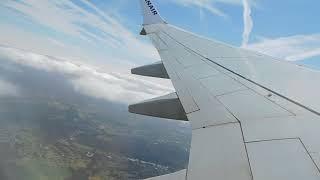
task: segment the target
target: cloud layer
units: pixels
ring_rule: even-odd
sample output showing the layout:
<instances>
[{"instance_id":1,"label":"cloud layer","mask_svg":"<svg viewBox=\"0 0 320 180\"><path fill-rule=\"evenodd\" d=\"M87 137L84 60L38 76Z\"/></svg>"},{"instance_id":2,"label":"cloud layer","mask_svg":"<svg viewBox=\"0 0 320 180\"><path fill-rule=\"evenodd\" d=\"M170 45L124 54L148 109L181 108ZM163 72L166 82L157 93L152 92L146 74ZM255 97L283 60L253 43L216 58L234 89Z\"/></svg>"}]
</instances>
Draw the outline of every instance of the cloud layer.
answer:
<instances>
[{"instance_id":1,"label":"cloud layer","mask_svg":"<svg viewBox=\"0 0 320 180\"><path fill-rule=\"evenodd\" d=\"M191 7L197 7L201 9L205 9L206 10L214 15L220 16L223 17L228 17L228 14L221 9L220 9L216 6L219 4L223 4L237 6L242 6L243 4L243 0L177 0L173 2L179 5ZM252 0L253 3L256 0ZM246 1L249 3L249 1L245 0Z\"/></svg>"},{"instance_id":2,"label":"cloud layer","mask_svg":"<svg viewBox=\"0 0 320 180\"><path fill-rule=\"evenodd\" d=\"M19 96L19 88L15 85L5 80L1 79L0 80L0 97L10 97L15 96L13 97Z\"/></svg>"},{"instance_id":3,"label":"cloud layer","mask_svg":"<svg viewBox=\"0 0 320 180\"><path fill-rule=\"evenodd\" d=\"M67 57L72 57L75 59L87 59L91 61L98 60L101 64L106 58L109 62L116 63L125 63L132 64L132 62L141 62L152 59L160 59L157 53L150 43L138 39L136 34L133 34L121 21L118 16L113 16L101 10L89 1L85 0L72 1L66 0L53 1L49 0L29 0L27 1L5 1L1 3L0 7L5 7L7 11L15 15L14 18L25 20L29 27L22 31L16 30L20 28L15 27L11 24L3 24L4 28L0 30L4 37L0 38L1 41L10 45L15 45L19 48L24 48L29 47L22 42L30 42L32 49L28 50L56 56ZM19 39L11 36L14 32ZM34 39L39 43L33 44ZM27 30L31 27L33 32ZM10 29L15 29L11 34ZM6 38L5 36L10 36L11 38ZM17 41L16 44L11 42ZM20 41L23 46L19 45Z\"/></svg>"},{"instance_id":4,"label":"cloud layer","mask_svg":"<svg viewBox=\"0 0 320 180\"><path fill-rule=\"evenodd\" d=\"M185 0L178 0L173 2L179 5L190 7L194 7L193 6L197 7L201 9L204 9L213 14L219 16L223 17L227 17L227 14L221 10L216 7L215 4L216 3L222 2L225 3L230 3L232 4L237 2L238 1L228 0L225 1L221 0Z\"/></svg>"},{"instance_id":5,"label":"cloud layer","mask_svg":"<svg viewBox=\"0 0 320 180\"><path fill-rule=\"evenodd\" d=\"M5 47L0 47L0 57L18 65L31 68L36 70L64 75L65 79L73 88L75 92L92 97L126 104L135 102L165 94L172 91L172 87L163 85L145 80L136 78L130 75L115 73L98 72L94 67L85 64L73 63L72 61L68 61L46 56ZM0 91L7 92L15 92L14 87L7 82L0 81Z\"/></svg>"},{"instance_id":6,"label":"cloud layer","mask_svg":"<svg viewBox=\"0 0 320 180\"><path fill-rule=\"evenodd\" d=\"M291 61L296 61L314 57L316 56L320 56L320 34L313 34L309 35L300 35L285 37L271 39L269 38L262 38L259 42L252 44L248 44L247 48L266 54L276 57Z\"/></svg>"}]
</instances>

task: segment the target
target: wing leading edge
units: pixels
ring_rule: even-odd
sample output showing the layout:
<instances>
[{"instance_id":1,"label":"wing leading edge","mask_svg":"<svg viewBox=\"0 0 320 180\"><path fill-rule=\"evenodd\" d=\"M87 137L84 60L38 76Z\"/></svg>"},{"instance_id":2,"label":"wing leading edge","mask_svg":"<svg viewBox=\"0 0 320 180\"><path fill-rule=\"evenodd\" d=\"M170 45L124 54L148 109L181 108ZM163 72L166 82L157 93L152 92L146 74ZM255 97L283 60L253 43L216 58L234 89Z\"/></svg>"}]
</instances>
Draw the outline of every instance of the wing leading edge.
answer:
<instances>
[{"instance_id":1,"label":"wing leading edge","mask_svg":"<svg viewBox=\"0 0 320 180\"><path fill-rule=\"evenodd\" d=\"M166 78L170 78L176 90L177 99L181 103L174 103L182 105L185 115L192 125L192 139L189 162L184 179L193 180L199 179L244 180L293 180L308 179L313 180L320 179L320 144L316 138L319 134L320 124L320 103L318 103L320 88L320 73L258 53L230 46L223 43L203 38L168 24L160 17L159 12L153 13L153 7L153 1L141 0L144 14L144 34L148 35L159 53L162 60L161 67L164 66ZM140 75L163 76L158 71L151 73L147 69L145 73L140 71ZM165 114L171 112L159 111ZM163 176L163 180L170 176Z\"/></svg>"}]
</instances>

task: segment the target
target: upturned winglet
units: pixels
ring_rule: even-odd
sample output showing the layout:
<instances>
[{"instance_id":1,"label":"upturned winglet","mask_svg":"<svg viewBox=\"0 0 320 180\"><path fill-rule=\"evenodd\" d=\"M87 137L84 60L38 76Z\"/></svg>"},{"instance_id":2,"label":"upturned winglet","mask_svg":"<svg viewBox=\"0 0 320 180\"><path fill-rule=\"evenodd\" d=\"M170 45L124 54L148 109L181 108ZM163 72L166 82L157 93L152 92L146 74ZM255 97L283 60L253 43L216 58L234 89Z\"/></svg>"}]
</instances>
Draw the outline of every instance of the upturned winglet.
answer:
<instances>
[{"instance_id":1,"label":"upturned winglet","mask_svg":"<svg viewBox=\"0 0 320 180\"><path fill-rule=\"evenodd\" d=\"M146 25L162 23L166 23L165 22L161 17L159 13L159 12L155 6L155 5L152 0L140 0L141 5L143 13L143 24Z\"/></svg>"}]
</instances>

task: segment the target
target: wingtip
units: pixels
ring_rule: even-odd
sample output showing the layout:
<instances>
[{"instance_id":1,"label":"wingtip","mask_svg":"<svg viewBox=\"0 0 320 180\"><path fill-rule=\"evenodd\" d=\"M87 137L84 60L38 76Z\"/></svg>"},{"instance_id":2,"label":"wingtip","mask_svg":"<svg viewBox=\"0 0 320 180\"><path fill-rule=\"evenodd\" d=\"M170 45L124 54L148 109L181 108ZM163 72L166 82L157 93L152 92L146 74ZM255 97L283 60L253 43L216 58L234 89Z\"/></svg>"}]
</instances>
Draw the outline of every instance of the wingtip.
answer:
<instances>
[{"instance_id":1,"label":"wingtip","mask_svg":"<svg viewBox=\"0 0 320 180\"><path fill-rule=\"evenodd\" d=\"M140 0L141 5L143 13L143 17L144 21L143 24L146 25L152 24L165 23L165 22L161 16L160 16L159 12L156 7L152 0Z\"/></svg>"}]
</instances>

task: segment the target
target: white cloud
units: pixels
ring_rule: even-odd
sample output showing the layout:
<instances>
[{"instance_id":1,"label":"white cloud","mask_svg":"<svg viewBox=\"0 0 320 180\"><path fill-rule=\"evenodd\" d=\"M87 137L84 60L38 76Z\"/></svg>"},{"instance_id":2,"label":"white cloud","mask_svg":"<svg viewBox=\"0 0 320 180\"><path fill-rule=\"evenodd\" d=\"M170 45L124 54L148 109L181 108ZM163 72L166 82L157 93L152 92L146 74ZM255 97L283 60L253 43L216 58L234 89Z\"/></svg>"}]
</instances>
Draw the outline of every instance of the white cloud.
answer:
<instances>
[{"instance_id":1,"label":"white cloud","mask_svg":"<svg viewBox=\"0 0 320 180\"><path fill-rule=\"evenodd\" d=\"M160 59L157 53L150 43L138 39L136 34L134 34L118 19L102 11L89 1L85 0L80 0L81 6L71 1L67 0L51 1L53 0L29 0L22 3L19 1L4 1L0 6L7 7L8 10L13 9L15 13L23 19L27 18L32 23L39 24L52 30L59 33L59 36L48 33L44 39L45 43L33 43L32 39L36 39L39 42L41 37L38 32L26 32L15 30L15 32L6 31L6 29L14 29L11 24L3 24L4 28L0 28L0 33L11 38L1 37L2 43L15 44L15 47L27 49L26 42L32 43L31 48L27 50L49 54L54 56L71 57L84 60L88 59L92 60L99 60L101 64L106 58L111 57L127 61L136 61L137 63L152 59ZM80 43L70 42L70 37L82 42ZM53 45L42 45L48 43ZM19 35L19 39L14 37ZM24 15L19 15L20 12ZM6 28L7 25L11 27ZM68 51L65 49L71 49Z\"/></svg>"},{"instance_id":2,"label":"white cloud","mask_svg":"<svg viewBox=\"0 0 320 180\"><path fill-rule=\"evenodd\" d=\"M250 35L252 31L253 25L253 21L251 15L251 9L249 0L243 0L243 9L244 27L242 38L243 38L242 43L242 47L246 47L249 41Z\"/></svg>"},{"instance_id":3,"label":"white cloud","mask_svg":"<svg viewBox=\"0 0 320 180\"><path fill-rule=\"evenodd\" d=\"M170 85L166 86L155 82L151 82L144 79L138 78L128 74L112 73L100 72L94 67L83 63L81 64L70 61L23 51L11 48L4 47L0 47L0 56L17 64L45 71L58 73L66 75L66 79L73 86L74 90L82 94L96 98L100 98L121 103L130 103L139 101L162 95L163 95L173 90ZM6 83L7 87L9 87ZM0 85L1 87L1 80Z\"/></svg>"},{"instance_id":4,"label":"white cloud","mask_svg":"<svg viewBox=\"0 0 320 180\"><path fill-rule=\"evenodd\" d=\"M254 23L251 15L252 7L257 7L257 0L178 0L174 2L184 6L193 6L208 10L210 12L216 15L222 16L226 17L227 15L223 12L216 8L215 4L222 3L232 5L243 6L243 16L244 28L242 36L242 47L263 53L275 57L280 58L291 61L296 61L305 59L317 56L320 56L320 34L303 35L299 35L287 37L281 37L272 39L264 38L261 39L260 42L248 44L253 27ZM209 9L215 9L212 11ZM200 10L200 16L202 13Z\"/></svg>"},{"instance_id":5,"label":"white cloud","mask_svg":"<svg viewBox=\"0 0 320 180\"><path fill-rule=\"evenodd\" d=\"M204 9L215 15L217 15L223 17L227 17L227 15L221 10L216 7L214 3L215 3L214 0L177 0L172 2L179 4L180 5L192 7L193 6L197 7L201 9ZM232 0L231 2L233 2Z\"/></svg>"},{"instance_id":6,"label":"white cloud","mask_svg":"<svg viewBox=\"0 0 320 180\"><path fill-rule=\"evenodd\" d=\"M200 10L204 9L211 13L212 14L223 17L227 17L229 16L215 5L220 4L224 4L241 6L241 0L176 0L171 2L178 4L179 5L190 7L196 7L200 8Z\"/></svg>"},{"instance_id":7,"label":"white cloud","mask_svg":"<svg viewBox=\"0 0 320 180\"><path fill-rule=\"evenodd\" d=\"M316 48L316 49L309 50L301 53L295 54L292 55L287 57L287 59L291 61L295 61L311 58L313 57L320 56L320 48Z\"/></svg>"},{"instance_id":8,"label":"white cloud","mask_svg":"<svg viewBox=\"0 0 320 180\"><path fill-rule=\"evenodd\" d=\"M252 6L256 6L256 0L175 0L177 1L172 1L180 5L200 8L200 17L201 19L203 15L202 13L202 9L204 9L215 15L223 17L228 17L228 15L224 12L216 7L216 4L220 3L230 5L243 6L243 12L244 28L242 38L242 47L243 47L247 46L252 31L253 25L253 20L251 14L252 9L251 11Z\"/></svg>"},{"instance_id":9,"label":"white cloud","mask_svg":"<svg viewBox=\"0 0 320 180\"><path fill-rule=\"evenodd\" d=\"M107 60L114 64L121 64L126 63L127 67L132 65L132 61L138 64L145 61L159 59L159 55L150 43L139 40L120 20L96 7L94 4L86 0L79 0L82 5L80 6L72 1L66 0L53 1L49 0L28 0L23 3L16 1L4 1L0 6L9 7L23 14L33 22L40 24L53 30L81 40L84 42L68 44L67 40L62 39L58 39L54 36L46 37L44 41L36 32L34 34L20 31L15 28L14 32L9 31L14 27L6 25L0 29L0 33L4 35L0 37L1 42L31 51L63 57L72 57L72 59L79 59L93 62L98 61L102 64ZM217 7L217 4L224 4L238 6L244 5L245 25L243 37L243 45L247 44L253 24L250 15L250 11L249 0L177 0L171 2L185 6L198 7L218 16L227 17L227 14ZM255 5L256 0L250 0L250 5Z\"/></svg>"},{"instance_id":10,"label":"white cloud","mask_svg":"<svg viewBox=\"0 0 320 180\"><path fill-rule=\"evenodd\" d=\"M6 97L19 96L19 88L15 85L5 80L1 79L0 80L0 97Z\"/></svg>"},{"instance_id":11,"label":"white cloud","mask_svg":"<svg viewBox=\"0 0 320 180\"><path fill-rule=\"evenodd\" d=\"M97 58L128 63L132 63L131 59L138 60L159 59L157 52L150 44L140 40L117 19L100 10L89 1L84 0L80 1L86 5L94 11L88 11L81 7L67 0L54 1L48 0L27 0L24 5L16 1L6 1L0 5L12 8L22 13L33 21L70 36L77 37L88 43L86 47L74 47L64 41L47 36L44 40L36 34L28 33L8 25L4 25L0 30L3 35L0 38L1 42L11 42L16 47L30 47L35 51L56 56L71 57L74 59L78 55L77 57L91 60ZM107 73L100 72L87 64L81 64L72 62L68 60L58 60L54 58L33 53L28 53L12 49L0 49L0 53L9 54L11 59L16 62L39 69L54 72L77 75L78 78L70 80L76 91L93 97L119 101L126 103L135 101L164 94L172 89L170 86L159 85L148 81L125 74ZM315 56L320 55L320 35L305 35L288 37L273 39L264 39L258 43L246 45L247 48L259 51L273 56L290 60L299 60ZM173 2L185 6L199 7L208 11L213 14L224 17L227 16L224 12L217 8L216 4L220 3L238 6L244 6L244 22L243 47L247 44L253 24L250 14L254 1L240 0L178 0ZM111 51L107 52L101 52L100 56L88 52L90 48L94 49L97 42L101 43ZM87 25L97 31L93 31L81 25ZM113 53L119 51L122 56ZM46 51L41 51L41 49L49 49ZM7 88L11 86L6 83ZM52 46L48 45L50 41Z\"/></svg>"},{"instance_id":12,"label":"white cloud","mask_svg":"<svg viewBox=\"0 0 320 180\"><path fill-rule=\"evenodd\" d=\"M65 48L67 48L67 45L62 42L52 38L48 38L49 41L58 46Z\"/></svg>"},{"instance_id":13,"label":"white cloud","mask_svg":"<svg viewBox=\"0 0 320 180\"><path fill-rule=\"evenodd\" d=\"M320 34L313 34L309 35L299 35L286 37L282 37L273 39L263 38L260 42L248 45L247 48L250 49L275 57L285 59L291 61L296 61L305 59L317 56L320 56Z\"/></svg>"},{"instance_id":14,"label":"white cloud","mask_svg":"<svg viewBox=\"0 0 320 180\"><path fill-rule=\"evenodd\" d=\"M303 35L299 35L287 37L273 38L275 39L261 38L260 42L248 44L253 27L253 20L251 15L252 7L257 7L257 0L176 0L175 3L186 6L194 6L205 9L212 8L216 10L212 11L208 11L216 15L223 16L227 16L226 14L218 9L216 9L215 4L222 3L232 5L243 6L243 12L244 28L242 36L242 47L256 51L275 57L280 58L291 61L296 61L305 59L317 56L320 56L320 34Z\"/></svg>"}]
</instances>

